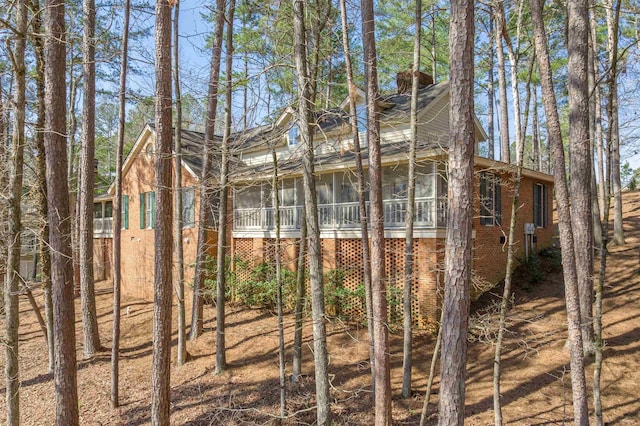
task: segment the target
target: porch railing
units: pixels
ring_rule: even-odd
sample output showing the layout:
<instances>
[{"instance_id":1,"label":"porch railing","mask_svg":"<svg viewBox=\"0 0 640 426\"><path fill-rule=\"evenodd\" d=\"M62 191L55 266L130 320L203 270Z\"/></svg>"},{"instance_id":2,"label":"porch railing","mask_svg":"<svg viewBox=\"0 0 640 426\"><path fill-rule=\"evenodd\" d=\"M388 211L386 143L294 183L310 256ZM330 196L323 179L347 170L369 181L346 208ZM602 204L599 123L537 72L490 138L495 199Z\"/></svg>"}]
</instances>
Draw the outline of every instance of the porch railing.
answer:
<instances>
[{"instance_id":1,"label":"porch railing","mask_svg":"<svg viewBox=\"0 0 640 426\"><path fill-rule=\"evenodd\" d=\"M318 206L318 213L320 229L356 229L360 227L360 213L359 202L347 203L322 204ZM432 228L443 227L446 223L446 200L430 198L420 198L415 201L414 227L419 228ZM234 230L271 230L275 228L275 208L235 208L234 213ZM403 199L383 200L384 226L389 229L403 228L405 224L407 200ZM302 206L285 206L280 208L280 224L282 230L299 230L302 218ZM369 203L367 203L367 216L369 216Z\"/></svg>"},{"instance_id":2,"label":"porch railing","mask_svg":"<svg viewBox=\"0 0 640 426\"><path fill-rule=\"evenodd\" d=\"M108 237L112 237L113 233L113 217L108 217L106 218L94 218L93 224L94 226L94 237L99 237L103 238Z\"/></svg>"}]
</instances>

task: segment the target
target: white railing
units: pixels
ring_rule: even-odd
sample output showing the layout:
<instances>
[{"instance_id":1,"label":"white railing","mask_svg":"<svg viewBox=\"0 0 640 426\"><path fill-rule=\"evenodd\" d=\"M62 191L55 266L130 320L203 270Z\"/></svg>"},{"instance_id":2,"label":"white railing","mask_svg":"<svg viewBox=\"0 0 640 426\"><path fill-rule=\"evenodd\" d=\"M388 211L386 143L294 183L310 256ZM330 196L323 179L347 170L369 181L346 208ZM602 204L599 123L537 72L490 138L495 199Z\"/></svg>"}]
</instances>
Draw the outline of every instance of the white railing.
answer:
<instances>
[{"instance_id":1,"label":"white railing","mask_svg":"<svg viewBox=\"0 0 640 426\"><path fill-rule=\"evenodd\" d=\"M318 206L318 214L319 224L322 229L354 229L360 227L360 210L359 203L338 203L334 204L322 204ZM429 198L420 198L415 201L414 218L414 227L419 228L430 228L443 227L446 223L446 201ZM272 230L275 226L274 208L236 208L234 212L234 230ZM383 200L384 223L386 228L401 228L405 226L407 200L403 199ZM300 225L302 218L302 206L289 206L280 208L280 217L281 229L290 230L300 229ZM369 210L369 203L367 203L367 214Z\"/></svg>"},{"instance_id":2,"label":"white railing","mask_svg":"<svg viewBox=\"0 0 640 426\"><path fill-rule=\"evenodd\" d=\"M107 218L94 218L93 224L94 226L94 237L108 237L112 236L113 232L113 218L109 217Z\"/></svg>"}]
</instances>

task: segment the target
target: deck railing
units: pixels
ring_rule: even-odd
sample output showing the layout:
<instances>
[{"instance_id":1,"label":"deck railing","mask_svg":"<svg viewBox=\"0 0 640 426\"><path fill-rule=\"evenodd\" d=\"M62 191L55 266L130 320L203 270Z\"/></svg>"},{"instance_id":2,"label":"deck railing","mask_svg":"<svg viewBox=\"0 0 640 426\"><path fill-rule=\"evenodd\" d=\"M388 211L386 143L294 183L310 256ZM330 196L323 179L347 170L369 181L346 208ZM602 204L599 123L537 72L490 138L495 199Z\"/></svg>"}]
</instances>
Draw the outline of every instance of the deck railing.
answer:
<instances>
[{"instance_id":1,"label":"deck railing","mask_svg":"<svg viewBox=\"0 0 640 426\"><path fill-rule=\"evenodd\" d=\"M318 213L320 229L356 229L360 227L360 213L359 202L351 203L318 204ZM414 227L423 229L444 227L446 220L446 200L430 198L420 198L415 200ZM249 230L273 230L275 226L275 208L235 208L234 213L234 229L238 231ZM384 228L401 228L405 226L407 199L402 199L383 200ZM302 206L285 206L280 208L280 225L282 230L299 230L302 218ZM367 203L367 216L369 216L369 203Z\"/></svg>"}]
</instances>

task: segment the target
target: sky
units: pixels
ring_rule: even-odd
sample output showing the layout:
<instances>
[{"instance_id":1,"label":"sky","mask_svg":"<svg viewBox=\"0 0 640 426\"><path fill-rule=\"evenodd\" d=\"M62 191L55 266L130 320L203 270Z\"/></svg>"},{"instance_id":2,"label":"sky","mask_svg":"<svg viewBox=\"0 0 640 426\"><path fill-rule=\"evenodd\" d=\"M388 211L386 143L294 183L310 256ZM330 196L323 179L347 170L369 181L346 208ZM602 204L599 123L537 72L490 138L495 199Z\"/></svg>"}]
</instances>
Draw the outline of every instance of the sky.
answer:
<instances>
[{"instance_id":1,"label":"sky","mask_svg":"<svg viewBox=\"0 0 640 426\"><path fill-rule=\"evenodd\" d=\"M182 0L180 4L180 43L181 71L183 90L195 94L202 99L206 98L211 52L206 46L207 39L213 31L213 23L208 21L204 15L208 15L210 11L209 7L203 5L201 1L193 0ZM632 168L640 168L640 136L634 136L640 132L640 125L637 130L635 124L637 112L628 110L622 112L626 119L621 118L621 123L627 124L621 127L621 139L631 141L628 146L621 149L621 156L622 164L628 161ZM153 80L147 73L153 73L153 65L148 63L143 65L147 70L140 76L131 78L130 86L136 90L148 95L153 95ZM153 38L149 37L145 44L145 48L151 59L154 51ZM146 16L142 15L140 19L149 24L147 20L153 19L152 15L147 14ZM623 101L620 106L625 106Z\"/></svg>"}]
</instances>

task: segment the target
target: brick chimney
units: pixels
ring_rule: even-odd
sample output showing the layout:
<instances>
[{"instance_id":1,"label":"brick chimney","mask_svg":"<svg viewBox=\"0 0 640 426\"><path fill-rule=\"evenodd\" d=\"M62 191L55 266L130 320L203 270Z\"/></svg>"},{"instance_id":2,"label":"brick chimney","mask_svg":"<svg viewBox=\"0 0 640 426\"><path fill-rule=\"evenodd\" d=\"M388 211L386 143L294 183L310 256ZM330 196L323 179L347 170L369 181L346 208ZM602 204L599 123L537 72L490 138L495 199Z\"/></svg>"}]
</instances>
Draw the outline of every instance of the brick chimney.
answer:
<instances>
[{"instance_id":1,"label":"brick chimney","mask_svg":"<svg viewBox=\"0 0 640 426\"><path fill-rule=\"evenodd\" d=\"M398 94L408 94L411 92L412 84L412 77L413 73L411 69L397 73L396 80L397 84L397 88ZM419 71L418 74L419 89L434 84L433 77L430 75Z\"/></svg>"}]
</instances>

